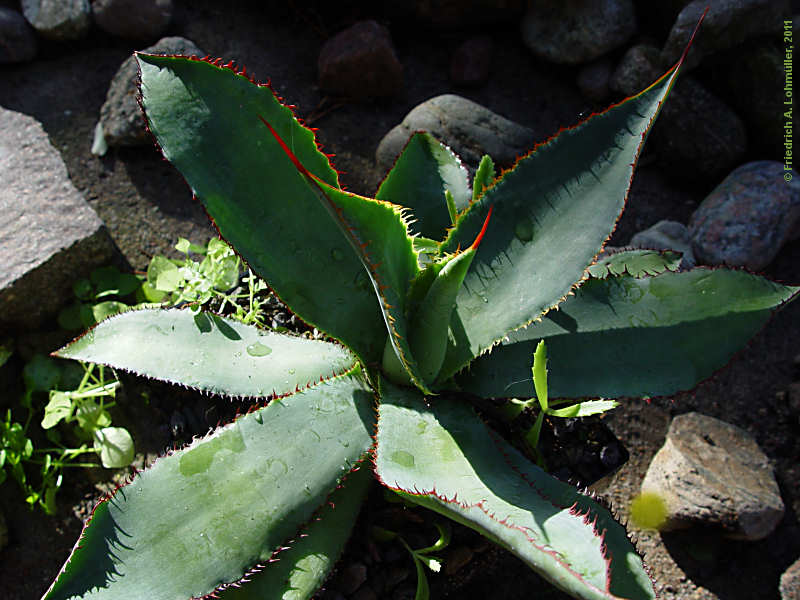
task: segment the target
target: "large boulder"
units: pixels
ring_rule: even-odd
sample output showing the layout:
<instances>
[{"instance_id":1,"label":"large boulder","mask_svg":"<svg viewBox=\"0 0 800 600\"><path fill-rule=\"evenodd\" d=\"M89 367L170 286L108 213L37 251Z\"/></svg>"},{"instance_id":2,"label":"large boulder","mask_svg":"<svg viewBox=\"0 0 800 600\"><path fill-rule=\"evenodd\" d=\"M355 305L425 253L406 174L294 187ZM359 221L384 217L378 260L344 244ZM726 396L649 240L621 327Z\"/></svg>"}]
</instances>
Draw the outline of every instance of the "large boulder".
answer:
<instances>
[{"instance_id":1,"label":"large boulder","mask_svg":"<svg viewBox=\"0 0 800 600\"><path fill-rule=\"evenodd\" d=\"M719 529L725 536L737 539L758 540L766 537L772 532L783 517L784 505L768 459L747 432L731 424L696 412L676 416L670 425L664 445L653 458L641 487L642 494L654 494L662 499L667 510L665 529L676 529L695 525Z\"/></svg>"},{"instance_id":2,"label":"large boulder","mask_svg":"<svg viewBox=\"0 0 800 600\"><path fill-rule=\"evenodd\" d=\"M72 283L98 266L109 263L114 256L114 247L102 222L71 182L59 153L51 144L41 125L29 116L0 108L0 182L0 212L3 216L0 226L0 308L0 327L17 330L35 328L55 313L72 294Z\"/></svg>"},{"instance_id":3,"label":"large boulder","mask_svg":"<svg viewBox=\"0 0 800 600\"><path fill-rule=\"evenodd\" d=\"M412 134L417 131L426 131L448 146L468 165L476 166L485 153L501 164L509 164L532 147L536 140L532 130L511 121L468 99L456 95L448 94L435 97L423 102L406 115L402 122L387 133L381 141L376 151L376 161L380 167L389 170Z\"/></svg>"},{"instance_id":4,"label":"large boulder","mask_svg":"<svg viewBox=\"0 0 800 600\"><path fill-rule=\"evenodd\" d=\"M774 161L755 161L740 166L726 177L704 200L691 217L689 227L693 250L699 263L711 265L723 265L745 267L753 271L761 271L772 261L786 241L796 238L800 232L800 183L794 170L786 171L782 163Z\"/></svg>"}]
</instances>

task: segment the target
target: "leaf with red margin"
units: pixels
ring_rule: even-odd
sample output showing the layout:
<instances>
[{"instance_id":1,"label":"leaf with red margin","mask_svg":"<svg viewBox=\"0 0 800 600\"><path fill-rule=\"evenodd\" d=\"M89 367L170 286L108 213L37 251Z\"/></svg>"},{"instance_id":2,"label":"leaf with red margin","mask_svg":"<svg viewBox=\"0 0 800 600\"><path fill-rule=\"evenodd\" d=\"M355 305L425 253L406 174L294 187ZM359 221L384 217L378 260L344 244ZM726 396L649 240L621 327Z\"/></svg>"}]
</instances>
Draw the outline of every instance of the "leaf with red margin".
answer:
<instances>
[{"instance_id":1,"label":"leaf with red margin","mask_svg":"<svg viewBox=\"0 0 800 600\"><path fill-rule=\"evenodd\" d=\"M202 597L227 584L237 582L257 564L263 564L285 545L326 501L345 473L370 449L375 418L373 394L365 384L359 368L283 398L247 414L181 450L161 458L95 507L91 518L66 564L46 595L44 600L146 598L150 600Z\"/></svg>"},{"instance_id":2,"label":"leaf with red margin","mask_svg":"<svg viewBox=\"0 0 800 600\"><path fill-rule=\"evenodd\" d=\"M437 396L427 405L424 398L414 390L398 388L382 380L382 402L379 409L375 471L381 483L412 501L470 527L512 552L551 583L575 597L587 600L651 600L656 597L653 585L625 530L603 506L570 486L549 476L488 429L467 404L444 396Z\"/></svg>"},{"instance_id":3,"label":"leaf with red margin","mask_svg":"<svg viewBox=\"0 0 800 600\"><path fill-rule=\"evenodd\" d=\"M683 59L644 91L569 129L563 130L549 140L539 145L500 178L461 216L441 247L441 252L451 252L460 245L465 246L474 237L490 205L495 209L492 227L483 243L480 255L473 263L457 300L451 323L452 338L440 378L446 379L516 330L529 324L560 303L585 276L585 272L609 237L624 207L634 170L644 142L680 70Z\"/></svg>"},{"instance_id":4,"label":"leaf with red margin","mask_svg":"<svg viewBox=\"0 0 800 600\"><path fill-rule=\"evenodd\" d=\"M274 332L205 312L194 313L187 309L145 309L125 312L106 319L54 354L59 357L98 363L147 377L228 397L269 397L280 396L350 370L356 365L356 359L349 351L337 344Z\"/></svg>"},{"instance_id":5,"label":"leaf with red margin","mask_svg":"<svg viewBox=\"0 0 800 600\"><path fill-rule=\"evenodd\" d=\"M409 347L409 333L406 315L409 287L419 273L418 254L413 245L413 239L409 234L403 207L387 202L360 196L334 188L310 173L268 122L263 119L264 123L299 172L305 177L332 218L338 225L354 252L360 259L378 297L388 337L396 354L413 382L425 392L429 392L416 361Z\"/></svg>"},{"instance_id":6,"label":"leaf with red margin","mask_svg":"<svg viewBox=\"0 0 800 600\"><path fill-rule=\"evenodd\" d=\"M150 128L167 159L181 172L197 198L202 202L221 234L300 318L349 346L365 364L380 362L386 337L381 313L358 257L350 250L342 232L320 204L308 181L296 171L280 146L265 132L259 117L268 120L310 172L330 185L338 188L338 179L327 158L317 147L313 132L301 125L288 107L283 105L268 86L255 85L247 77L230 68L187 58L137 54L141 77L141 100Z\"/></svg>"}]
</instances>

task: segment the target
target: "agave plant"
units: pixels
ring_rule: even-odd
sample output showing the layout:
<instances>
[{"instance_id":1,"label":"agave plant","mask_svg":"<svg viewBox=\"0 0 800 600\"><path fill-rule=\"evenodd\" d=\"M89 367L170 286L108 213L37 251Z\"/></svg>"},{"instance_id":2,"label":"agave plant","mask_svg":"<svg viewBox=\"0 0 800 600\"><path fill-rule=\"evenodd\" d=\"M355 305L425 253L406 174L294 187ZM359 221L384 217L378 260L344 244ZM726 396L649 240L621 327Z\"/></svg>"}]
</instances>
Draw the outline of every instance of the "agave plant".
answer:
<instances>
[{"instance_id":1,"label":"agave plant","mask_svg":"<svg viewBox=\"0 0 800 600\"><path fill-rule=\"evenodd\" d=\"M167 159L178 168L222 235L295 314L336 341L311 340L261 329L202 311L154 309L129 312L105 320L56 354L96 362L225 397L251 400L255 407L233 422L160 459L96 506L81 538L45 598L309 598L323 582L347 540L372 476L406 499L473 528L516 555L553 584L579 599L654 598L654 587L624 529L599 503L545 473L486 425L471 406L470 395L486 398L534 398L530 364L538 341L546 340L551 357L549 395L561 398L637 396L685 391L723 365L796 290L744 272L703 268L677 273L668 257L632 250L595 262L622 211L641 147L680 69L680 62L644 91L537 146L498 178L485 157L470 187L466 171L450 150L425 133L415 133L372 199L342 190L328 157L316 146L315 137L270 90L221 60L139 54L141 100L150 128Z\"/></svg>"}]
</instances>

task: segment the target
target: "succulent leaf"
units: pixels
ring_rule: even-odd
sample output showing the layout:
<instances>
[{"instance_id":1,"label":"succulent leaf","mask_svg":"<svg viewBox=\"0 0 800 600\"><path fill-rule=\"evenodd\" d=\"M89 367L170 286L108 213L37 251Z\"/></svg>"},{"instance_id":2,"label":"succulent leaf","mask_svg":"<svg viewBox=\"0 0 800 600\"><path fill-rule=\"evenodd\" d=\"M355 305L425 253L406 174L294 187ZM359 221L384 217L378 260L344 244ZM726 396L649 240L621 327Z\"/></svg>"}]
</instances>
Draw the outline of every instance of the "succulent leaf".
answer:
<instances>
[{"instance_id":1,"label":"succulent leaf","mask_svg":"<svg viewBox=\"0 0 800 600\"><path fill-rule=\"evenodd\" d=\"M141 100L150 128L167 159L181 172L197 198L201 201L221 233L259 276L266 280L285 303L305 321L348 345L366 363L379 361L386 337L378 304L370 285L363 285L363 267L339 227L322 206L306 178L299 174L279 144L264 132L260 117L269 122L311 174L338 188L337 176L326 156L317 149L313 133L298 122L290 108L282 105L269 87L257 85L232 69L189 58L137 54L141 76Z\"/></svg>"},{"instance_id":2,"label":"succulent leaf","mask_svg":"<svg viewBox=\"0 0 800 600\"><path fill-rule=\"evenodd\" d=\"M456 209L460 211L468 205L470 198L470 191L467 178L467 172L453 152L429 134L424 132L418 132L412 135L404 149L380 186L376 195L377 199L384 200L410 208L417 221L412 227L413 231L429 238L441 240L452 223L444 195L446 190L450 192Z\"/></svg>"},{"instance_id":3,"label":"succulent leaf","mask_svg":"<svg viewBox=\"0 0 800 600\"><path fill-rule=\"evenodd\" d=\"M449 259L436 274L423 300L417 307L410 324L410 343L412 354L418 362L424 382L430 383L434 381L440 370L446 353L450 317L454 308L455 300L486 231L492 212L490 208L482 229L470 247Z\"/></svg>"},{"instance_id":4,"label":"succulent leaf","mask_svg":"<svg viewBox=\"0 0 800 600\"><path fill-rule=\"evenodd\" d=\"M478 359L455 379L462 388L482 397L533 397L534 389L530 377L530 357L539 339L545 339L550 358L549 385L551 397L668 395L690 389L725 365L740 348L761 329L777 307L793 298L800 288L785 286L745 272L722 269L697 268L683 273L666 272L652 277L636 278L627 275L588 280L555 311L548 313L544 320L509 336L509 340Z\"/></svg>"},{"instance_id":5,"label":"succulent leaf","mask_svg":"<svg viewBox=\"0 0 800 600\"><path fill-rule=\"evenodd\" d=\"M349 374L319 384L250 413L185 448L159 460L95 507L92 517L67 563L47 594L45 600L76 598L94 599L147 598L151 600L202 597L239 580L252 568L265 563L291 539L328 497L341 479L371 446L374 421L373 397L356 369Z\"/></svg>"},{"instance_id":6,"label":"succulent leaf","mask_svg":"<svg viewBox=\"0 0 800 600\"><path fill-rule=\"evenodd\" d=\"M384 383L378 425L376 462L376 473L383 484L403 494L406 498L475 529L521 558L524 562L558 587L577 598L596 600L613 598L652 599L655 595L652 584L623 527L597 502L578 493L576 489L549 476L488 430L467 404L441 395L428 404L418 392Z\"/></svg>"},{"instance_id":7,"label":"succulent leaf","mask_svg":"<svg viewBox=\"0 0 800 600\"><path fill-rule=\"evenodd\" d=\"M419 272L418 255L403 216L403 208L389 202L359 196L333 187L318 179L306 169L268 122L263 121L297 169L307 179L322 203L339 226L354 252L360 260L378 299L386 330L389 348L385 348L382 359L386 363L386 352L394 352L401 372L424 391L429 392L408 344L408 330L406 320L406 304L409 287Z\"/></svg>"},{"instance_id":8,"label":"succulent leaf","mask_svg":"<svg viewBox=\"0 0 800 600\"><path fill-rule=\"evenodd\" d=\"M530 323L558 304L582 278L612 230L624 207L635 165L646 137L679 71L680 63L647 89L539 145L504 175L464 212L442 245L441 252L451 252L473 238L490 205L495 209L493 226L487 234L480 257L474 262L458 297L451 327L453 335L442 370L442 378L449 377L513 331Z\"/></svg>"},{"instance_id":9,"label":"succulent leaf","mask_svg":"<svg viewBox=\"0 0 800 600\"><path fill-rule=\"evenodd\" d=\"M219 594L220 600L306 600L312 597L324 582L343 550L358 516L359 510L366 497L371 477L370 469L362 468L350 473L319 511L315 517L295 539L288 549L280 552L278 561L257 572L248 575L248 581L239 587L229 587Z\"/></svg>"},{"instance_id":10,"label":"succulent leaf","mask_svg":"<svg viewBox=\"0 0 800 600\"><path fill-rule=\"evenodd\" d=\"M588 267L587 272L590 277L602 279L610 276L629 275L636 277L642 277L648 275L656 275L665 271L679 271L682 256L680 252L669 250L661 251L645 249L626 249L602 257L594 264Z\"/></svg>"},{"instance_id":11,"label":"succulent leaf","mask_svg":"<svg viewBox=\"0 0 800 600\"><path fill-rule=\"evenodd\" d=\"M106 319L70 344L56 352L55 356L102 364L141 375L222 395L242 397L279 396L353 369L356 359L344 348L332 343L275 333L209 313L175 309L169 310L150 309L131 311Z\"/></svg>"}]
</instances>

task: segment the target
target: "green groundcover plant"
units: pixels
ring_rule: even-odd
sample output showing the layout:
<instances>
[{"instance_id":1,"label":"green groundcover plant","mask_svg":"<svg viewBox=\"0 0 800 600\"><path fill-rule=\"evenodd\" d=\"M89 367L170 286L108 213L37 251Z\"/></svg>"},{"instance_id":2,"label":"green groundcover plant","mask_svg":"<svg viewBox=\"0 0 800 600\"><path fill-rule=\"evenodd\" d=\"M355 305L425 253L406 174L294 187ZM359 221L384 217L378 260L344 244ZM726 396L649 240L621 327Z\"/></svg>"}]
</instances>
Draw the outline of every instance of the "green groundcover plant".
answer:
<instances>
[{"instance_id":1,"label":"green groundcover plant","mask_svg":"<svg viewBox=\"0 0 800 600\"><path fill-rule=\"evenodd\" d=\"M597 502L545 473L483 423L468 398L535 398L531 368L537 343L545 339L551 363L547 386L551 398L572 399L670 394L690 388L722 366L796 290L739 270L699 268L679 273L671 256L628 250L597 263L596 258L621 214L641 147L679 71L680 63L644 91L537 146L498 177L485 157L470 186L460 161L427 133L415 133L372 199L342 190L327 156L318 149L314 136L271 91L220 60L139 54L141 100L150 128L167 159L179 169L225 239L296 315L337 341L313 340L273 331L201 311L166 309L135 310L104 320L56 355L100 363L217 395L255 401L247 414L159 460L97 505L79 541L45 598L310 598L342 551L372 477L404 498L472 528L513 553L557 587L580 599L654 599L654 587L624 528Z\"/></svg>"}]
</instances>

